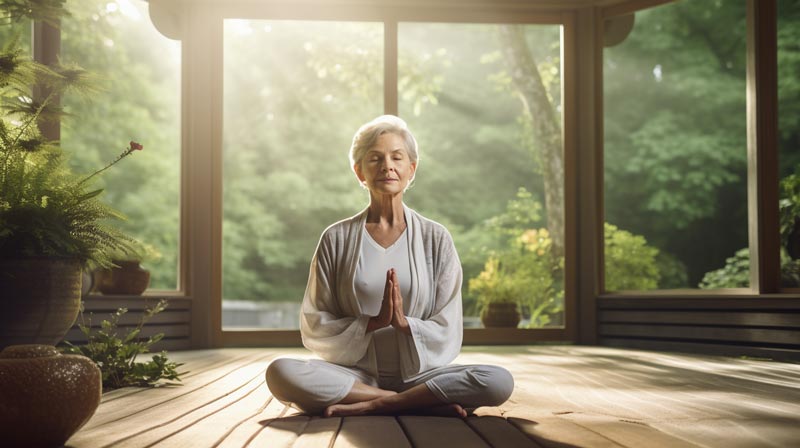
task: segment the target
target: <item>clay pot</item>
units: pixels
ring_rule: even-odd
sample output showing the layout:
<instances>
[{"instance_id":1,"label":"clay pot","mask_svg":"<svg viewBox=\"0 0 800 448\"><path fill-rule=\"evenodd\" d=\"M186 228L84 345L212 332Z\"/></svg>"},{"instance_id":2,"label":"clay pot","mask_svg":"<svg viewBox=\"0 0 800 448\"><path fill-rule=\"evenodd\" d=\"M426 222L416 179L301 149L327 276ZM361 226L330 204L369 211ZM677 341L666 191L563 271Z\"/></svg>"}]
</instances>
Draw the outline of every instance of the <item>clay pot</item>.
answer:
<instances>
[{"instance_id":1,"label":"clay pot","mask_svg":"<svg viewBox=\"0 0 800 448\"><path fill-rule=\"evenodd\" d=\"M75 322L80 308L81 286L81 268L77 259L40 258L30 258L13 260L0 260L0 289L3 299L3 310L0 314L0 349L9 345L24 344L38 344L55 345L60 341Z\"/></svg>"},{"instance_id":2,"label":"clay pot","mask_svg":"<svg viewBox=\"0 0 800 448\"><path fill-rule=\"evenodd\" d=\"M100 403L102 390L101 372L95 363L81 355L60 355L55 347L46 345L16 345L5 348L0 355L0 432L3 446L39 446L44 447L61 446L91 418Z\"/></svg>"},{"instance_id":3,"label":"clay pot","mask_svg":"<svg viewBox=\"0 0 800 448\"><path fill-rule=\"evenodd\" d=\"M507 327L516 328L521 320L521 316L516 303L510 302L494 302L487 305L481 312L481 320L485 328L502 327Z\"/></svg>"},{"instance_id":4,"label":"clay pot","mask_svg":"<svg viewBox=\"0 0 800 448\"><path fill-rule=\"evenodd\" d=\"M150 280L150 272L141 267L138 261L126 261L114 260L113 263L120 267L97 271L95 278L96 289L104 294L113 295L140 295L148 288Z\"/></svg>"}]
</instances>

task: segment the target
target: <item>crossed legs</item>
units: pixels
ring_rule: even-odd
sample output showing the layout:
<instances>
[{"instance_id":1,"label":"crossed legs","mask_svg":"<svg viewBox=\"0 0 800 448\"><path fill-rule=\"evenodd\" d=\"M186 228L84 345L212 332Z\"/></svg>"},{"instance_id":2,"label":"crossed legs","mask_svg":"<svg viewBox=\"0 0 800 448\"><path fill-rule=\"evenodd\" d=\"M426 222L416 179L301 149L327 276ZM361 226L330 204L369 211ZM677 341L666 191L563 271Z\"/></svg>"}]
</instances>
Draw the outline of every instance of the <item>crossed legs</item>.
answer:
<instances>
[{"instance_id":1,"label":"crossed legs","mask_svg":"<svg viewBox=\"0 0 800 448\"><path fill-rule=\"evenodd\" d=\"M384 414L395 414L412 410L419 411L429 414L449 416L466 417L467 413L462 406L456 403L448 404L444 402L431 391L426 384L419 384L400 393L373 388L382 391L371 398L358 400L355 396L364 397L363 393L356 391L369 386L356 382L350 394L338 403L327 407L323 413L325 417L340 416Z\"/></svg>"},{"instance_id":2,"label":"crossed legs","mask_svg":"<svg viewBox=\"0 0 800 448\"><path fill-rule=\"evenodd\" d=\"M278 359L270 365L266 374L267 384L275 397L308 413L329 416L339 416L373 414L393 414L411 411L450 416L466 416L465 408L474 408L482 406L496 406L507 400L513 389L513 379L508 371L500 367L478 365L464 366L452 365L431 370L410 383L404 383L398 379L381 379L382 384L362 371L317 360Z\"/></svg>"}]
</instances>

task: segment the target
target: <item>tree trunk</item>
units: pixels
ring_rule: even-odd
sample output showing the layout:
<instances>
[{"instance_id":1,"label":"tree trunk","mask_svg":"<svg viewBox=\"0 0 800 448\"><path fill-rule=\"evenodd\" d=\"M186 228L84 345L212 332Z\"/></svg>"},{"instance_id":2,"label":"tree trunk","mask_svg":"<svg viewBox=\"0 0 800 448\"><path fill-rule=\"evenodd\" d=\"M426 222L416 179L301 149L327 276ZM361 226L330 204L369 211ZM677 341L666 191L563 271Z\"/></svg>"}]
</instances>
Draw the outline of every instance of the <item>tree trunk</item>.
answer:
<instances>
[{"instance_id":1,"label":"tree trunk","mask_svg":"<svg viewBox=\"0 0 800 448\"><path fill-rule=\"evenodd\" d=\"M536 146L530 149L540 157L544 187L547 227L552 239L553 255L559 257L564 256L564 168L562 144L561 127L556 117L555 110L548 97L536 63L528 47L522 27L518 25L499 25L499 34L505 62L514 85L518 91L526 119L530 120Z\"/></svg>"}]
</instances>

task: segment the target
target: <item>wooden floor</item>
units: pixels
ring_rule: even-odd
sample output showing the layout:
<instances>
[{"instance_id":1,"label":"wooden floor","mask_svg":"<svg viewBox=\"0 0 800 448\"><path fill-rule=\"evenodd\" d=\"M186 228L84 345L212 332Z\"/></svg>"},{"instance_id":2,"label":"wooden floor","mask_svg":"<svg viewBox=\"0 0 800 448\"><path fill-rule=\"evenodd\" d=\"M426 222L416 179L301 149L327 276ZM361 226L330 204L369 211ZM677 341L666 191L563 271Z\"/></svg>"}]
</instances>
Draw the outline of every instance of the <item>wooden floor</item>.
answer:
<instances>
[{"instance_id":1,"label":"wooden floor","mask_svg":"<svg viewBox=\"0 0 800 448\"><path fill-rule=\"evenodd\" d=\"M468 419L417 416L324 418L305 416L273 399L264 383L264 372L270 361L280 356L309 357L302 349L229 349L170 353L172 359L186 363L184 386L149 389L121 389L107 393L92 420L68 441L67 447L150 446L179 447L413 447L678 447L800 447L800 365L755 360L683 355L596 347L556 346L530 346L526 347L467 347L456 362L500 364L511 371L517 383L511 399L499 408L480 408Z\"/></svg>"}]
</instances>

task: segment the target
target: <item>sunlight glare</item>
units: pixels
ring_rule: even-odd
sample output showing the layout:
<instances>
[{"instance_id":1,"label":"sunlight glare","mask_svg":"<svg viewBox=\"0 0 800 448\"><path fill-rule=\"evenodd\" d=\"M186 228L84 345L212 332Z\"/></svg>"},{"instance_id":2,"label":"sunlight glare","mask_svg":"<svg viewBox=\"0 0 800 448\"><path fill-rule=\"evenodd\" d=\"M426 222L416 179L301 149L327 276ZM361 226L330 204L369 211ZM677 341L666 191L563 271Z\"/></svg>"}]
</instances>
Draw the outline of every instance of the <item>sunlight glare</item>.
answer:
<instances>
[{"instance_id":1,"label":"sunlight glare","mask_svg":"<svg viewBox=\"0 0 800 448\"><path fill-rule=\"evenodd\" d=\"M229 19L225 21L226 27L234 33L239 36L243 36L252 35L253 31L250 20L240 19Z\"/></svg>"},{"instance_id":2,"label":"sunlight glare","mask_svg":"<svg viewBox=\"0 0 800 448\"><path fill-rule=\"evenodd\" d=\"M663 78L662 69L662 65L658 64L654 67L653 72L653 74L656 81L657 82L661 82Z\"/></svg>"},{"instance_id":3,"label":"sunlight glare","mask_svg":"<svg viewBox=\"0 0 800 448\"><path fill-rule=\"evenodd\" d=\"M117 4L119 5L120 11L123 15L132 20L135 21L141 20L142 14L138 8L129 0L117 0Z\"/></svg>"}]
</instances>

